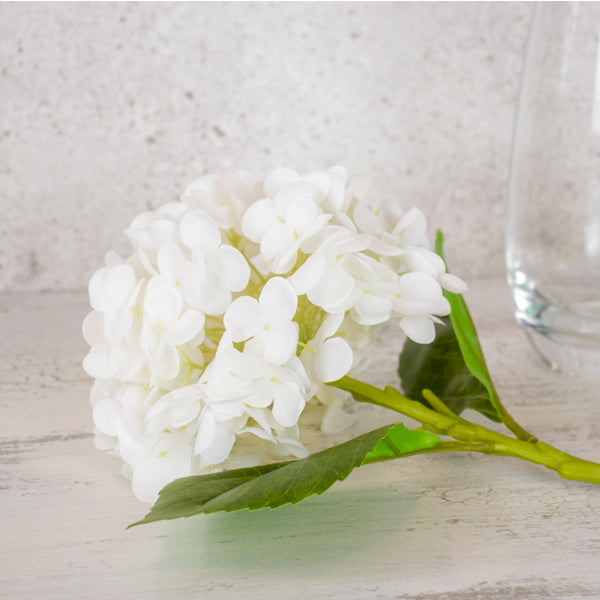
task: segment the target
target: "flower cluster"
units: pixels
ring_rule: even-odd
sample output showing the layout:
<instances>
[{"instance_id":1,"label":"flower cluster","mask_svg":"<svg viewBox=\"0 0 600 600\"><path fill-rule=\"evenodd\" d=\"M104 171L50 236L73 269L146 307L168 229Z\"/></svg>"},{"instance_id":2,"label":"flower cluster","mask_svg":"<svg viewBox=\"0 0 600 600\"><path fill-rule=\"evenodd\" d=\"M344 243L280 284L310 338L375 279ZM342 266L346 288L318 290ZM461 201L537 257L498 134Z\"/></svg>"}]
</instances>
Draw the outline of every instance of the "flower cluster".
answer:
<instances>
[{"instance_id":1,"label":"flower cluster","mask_svg":"<svg viewBox=\"0 0 600 600\"><path fill-rule=\"evenodd\" d=\"M301 441L298 421L308 401L324 405L323 430L334 431L348 424L347 393L326 385L363 367L380 325L394 317L408 338L425 343L433 341L435 320L451 311L441 289L463 291L462 280L445 273L444 262L427 247L425 216L414 208L405 213L395 206L381 206L366 199L344 168L338 167L304 176L287 168L274 171L261 183L245 172L223 177L207 176L190 185L179 201L137 216L125 232L134 249L126 261L109 252L105 266L94 274L88 287L93 311L84 319L83 335L91 347L83 366L95 380L91 393L96 445L120 456L138 499L152 502L163 485L178 477L259 463L262 457L255 450L266 444L282 456L306 457L307 451Z\"/></svg>"}]
</instances>

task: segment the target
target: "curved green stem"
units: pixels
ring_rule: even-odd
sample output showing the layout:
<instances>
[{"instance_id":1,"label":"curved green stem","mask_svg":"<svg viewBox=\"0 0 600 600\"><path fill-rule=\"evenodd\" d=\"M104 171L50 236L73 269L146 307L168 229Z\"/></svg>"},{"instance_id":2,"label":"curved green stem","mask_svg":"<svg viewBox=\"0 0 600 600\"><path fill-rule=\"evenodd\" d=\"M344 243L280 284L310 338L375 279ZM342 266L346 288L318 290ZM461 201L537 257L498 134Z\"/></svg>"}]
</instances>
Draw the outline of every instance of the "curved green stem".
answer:
<instances>
[{"instance_id":1,"label":"curved green stem","mask_svg":"<svg viewBox=\"0 0 600 600\"><path fill-rule=\"evenodd\" d=\"M422 423L425 429L433 433L453 437L458 442L443 442L433 447L410 454L432 452L463 451L471 451L502 456L511 456L544 466L555 471L563 478L596 483L600 483L600 464L578 458L555 448L534 438L530 441L514 438L468 421L454 414L444 405L443 409L438 405L439 399L433 397L432 409L406 397L389 385L384 390L349 377L344 377L330 385L351 392L356 400L382 406L400 413ZM395 458L409 454L398 454ZM431 397L426 399L431 402Z\"/></svg>"},{"instance_id":2,"label":"curved green stem","mask_svg":"<svg viewBox=\"0 0 600 600\"><path fill-rule=\"evenodd\" d=\"M502 421L508 429L514 433L517 438L526 442L534 443L538 441L536 436L531 434L523 428L520 424L516 422L512 416L504 406L494 389L496 407L502 419Z\"/></svg>"}]
</instances>

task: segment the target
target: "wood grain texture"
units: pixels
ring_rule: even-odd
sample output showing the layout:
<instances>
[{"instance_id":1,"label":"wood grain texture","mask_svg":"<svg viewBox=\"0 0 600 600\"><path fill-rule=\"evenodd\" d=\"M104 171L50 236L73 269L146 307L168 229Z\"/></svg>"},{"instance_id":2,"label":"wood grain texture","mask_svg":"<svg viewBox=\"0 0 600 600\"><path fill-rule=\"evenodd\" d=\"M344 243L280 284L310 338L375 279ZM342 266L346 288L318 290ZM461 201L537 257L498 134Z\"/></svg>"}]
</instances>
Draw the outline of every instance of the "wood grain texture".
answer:
<instances>
[{"instance_id":1,"label":"wood grain texture","mask_svg":"<svg viewBox=\"0 0 600 600\"><path fill-rule=\"evenodd\" d=\"M600 598L600 486L562 480L550 471L512 459L474 455L424 456L362 468L324 495L284 509L205 516L125 530L126 525L142 516L148 507L136 501L116 459L93 449L88 395L91 383L79 366L86 349L79 332L87 301L84 294L19 294L0 297L0 499L1 528L0 598L226 598L267 599L295 598L444 600L581 599ZM509 293L502 280L472 282L468 298L499 393L516 418L546 441L572 453L600 461L600 386L551 372L536 359L513 320ZM395 362L401 342L393 327L385 334L366 379L379 384L396 383ZM394 415L360 405L358 424L345 437L397 420ZM311 429L308 441L315 449L343 438L325 438Z\"/></svg>"}]
</instances>

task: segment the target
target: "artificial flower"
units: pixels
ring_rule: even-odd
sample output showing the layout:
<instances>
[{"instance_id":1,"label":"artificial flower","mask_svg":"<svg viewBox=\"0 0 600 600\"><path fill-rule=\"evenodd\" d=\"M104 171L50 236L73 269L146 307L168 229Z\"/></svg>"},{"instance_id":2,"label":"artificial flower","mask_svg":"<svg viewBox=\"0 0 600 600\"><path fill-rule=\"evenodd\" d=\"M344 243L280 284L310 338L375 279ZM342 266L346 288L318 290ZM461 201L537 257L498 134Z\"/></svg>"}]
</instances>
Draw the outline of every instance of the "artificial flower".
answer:
<instances>
[{"instance_id":1,"label":"artificial flower","mask_svg":"<svg viewBox=\"0 0 600 600\"><path fill-rule=\"evenodd\" d=\"M364 181L352 178L342 166L303 176L291 169L276 169L262 182L246 172L200 178L187 188L180 199L136 217L125 231L133 249L125 260L109 252L104 266L92 276L89 287L92 311L83 322L83 335L91 347L83 368L96 379L91 394L97 446L121 457L137 498L152 502L162 486L175 478L258 464L266 450L282 456L304 457L309 453L302 440L302 416L308 403L321 408L325 431L338 431L353 420L349 393L326 385L364 368L380 328L392 318L413 341L428 342L434 337L434 324L450 310L442 290L463 291L463 281L447 274L443 263L428 247L425 218L419 210L380 206L366 198Z\"/></svg>"}]
</instances>

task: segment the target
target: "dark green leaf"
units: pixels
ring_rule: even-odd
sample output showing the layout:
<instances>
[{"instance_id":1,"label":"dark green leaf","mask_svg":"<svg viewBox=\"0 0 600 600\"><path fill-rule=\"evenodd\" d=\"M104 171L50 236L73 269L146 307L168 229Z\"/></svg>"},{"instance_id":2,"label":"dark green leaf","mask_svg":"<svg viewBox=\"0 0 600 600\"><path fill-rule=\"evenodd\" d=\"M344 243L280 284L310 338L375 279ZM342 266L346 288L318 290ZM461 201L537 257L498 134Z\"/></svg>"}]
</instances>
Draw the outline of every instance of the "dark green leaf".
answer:
<instances>
[{"instance_id":1,"label":"dark green leaf","mask_svg":"<svg viewBox=\"0 0 600 600\"><path fill-rule=\"evenodd\" d=\"M491 419L500 421L500 417L489 399L489 395L486 389L471 373L463 357L451 323L449 318L443 318L443 325L436 325L436 339L430 344L419 344L407 339L400 355L398 372L400 377L403 391L406 396L429 406L422 396L422 389L431 389L454 413L459 414L468 407L484 414Z\"/></svg>"},{"instance_id":2,"label":"dark green leaf","mask_svg":"<svg viewBox=\"0 0 600 600\"><path fill-rule=\"evenodd\" d=\"M222 472L208 475L188 477L176 480L163 488L156 503L145 518L133 525L168 519L191 516L199 513L228 512L244 509L276 508L286 504L294 504L314 494L321 494L337 481L345 479L353 469L367 462L373 462L432 447L441 442L438 437L427 432L408 430L401 424L386 426L300 460Z\"/></svg>"},{"instance_id":3,"label":"dark green leaf","mask_svg":"<svg viewBox=\"0 0 600 600\"><path fill-rule=\"evenodd\" d=\"M191 516L198 513L198 508L213 499L243 484L269 472L289 464L289 462L281 462L262 466L238 469L199 476L192 476L178 479L166 485L161 491L158 499L148 515L142 520L130 526L153 521Z\"/></svg>"}]
</instances>

